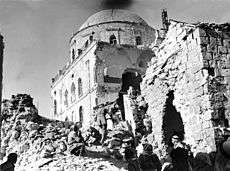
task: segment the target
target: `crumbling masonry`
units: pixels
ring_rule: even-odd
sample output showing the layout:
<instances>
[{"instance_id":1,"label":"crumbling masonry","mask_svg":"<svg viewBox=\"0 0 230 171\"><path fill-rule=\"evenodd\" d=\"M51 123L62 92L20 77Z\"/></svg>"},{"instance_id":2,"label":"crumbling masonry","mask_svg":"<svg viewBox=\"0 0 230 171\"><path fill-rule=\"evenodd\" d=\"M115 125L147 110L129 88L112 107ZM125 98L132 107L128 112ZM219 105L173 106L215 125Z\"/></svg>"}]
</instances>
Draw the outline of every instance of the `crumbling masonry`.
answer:
<instances>
[{"instance_id":1,"label":"crumbling masonry","mask_svg":"<svg viewBox=\"0 0 230 171\"><path fill-rule=\"evenodd\" d=\"M167 150L169 139L172 134L176 132L183 136L185 142L191 145L193 152L207 152L214 151L218 143L221 139L223 135L220 130L228 126L230 118L230 101L229 103L230 94L230 24L199 24L193 25L175 21L171 21L168 32L162 42L154 45L153 50L155 51L156 57L151 60L142 83L142 93L148 102L149 106L147 113L152 119L153 133L155 145L161 149L160 155L165 155Z\"/></svg>"}]
</instances>

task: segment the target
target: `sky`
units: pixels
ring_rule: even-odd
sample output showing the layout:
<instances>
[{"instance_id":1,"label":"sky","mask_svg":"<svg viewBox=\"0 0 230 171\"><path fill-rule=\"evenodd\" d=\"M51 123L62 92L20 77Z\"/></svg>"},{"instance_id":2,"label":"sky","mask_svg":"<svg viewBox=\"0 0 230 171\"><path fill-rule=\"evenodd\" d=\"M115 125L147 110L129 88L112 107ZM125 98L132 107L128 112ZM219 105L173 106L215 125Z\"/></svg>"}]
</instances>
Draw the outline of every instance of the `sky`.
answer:
<instances>
[{"instance_id":1,"label":"sky","mask_svg":"<svg viewBox=\"0 0 230 171\"><path fill-rule=\"evenodd\" d=\"M69 51L69 39L73 35L89 16L103 9L110 8L105 3L106 0L0 0L0 33L4 36L5 48L4 55L3 88L3 98L10 98L12 94L23 93L29 94L34 98L34 102L39 110L39 114L50 117L51 113L51 98L50 94L51 78L55 76L58 71L67 63ZM126 4L122 7L135 13L142 17L148 24L157 29L161 28L161 9L167 8L169 18L192 23L199 22L210 22L221 23L230 22L230 0L129 0L130 4Z\"/></svg>"}]
</instances>

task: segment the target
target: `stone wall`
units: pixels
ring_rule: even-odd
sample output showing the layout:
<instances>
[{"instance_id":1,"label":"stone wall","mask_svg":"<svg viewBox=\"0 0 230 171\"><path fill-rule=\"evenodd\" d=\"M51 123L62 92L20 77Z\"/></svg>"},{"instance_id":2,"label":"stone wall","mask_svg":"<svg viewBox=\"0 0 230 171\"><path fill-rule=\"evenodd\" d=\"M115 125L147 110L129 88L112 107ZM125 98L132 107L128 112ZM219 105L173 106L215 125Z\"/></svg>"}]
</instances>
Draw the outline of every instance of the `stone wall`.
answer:
<instances>
[{"instance_id":1,"label":"stone wall","mask_svg":"<svg viewBox=\"0 0 230 171\"><path fill-rule=\"evenodd\" d=\"M167 150L167 145L171 135L176 132L181 134L185 142L191 145L193 152L209 152L216 149L216 143L219 138L217 128L226 126L229 110L228 106L228 75L229 53L227 56L229 45L228 35L224 33L223 26L217 32L215 27L208 26L208 24L192 25L175 21L171 21L169 29L163 42L158 46L154 47L156 58L153 58L147 71L142 83L142 94L144 94L149 104L149 108L147 112L152 118L153 128L153 135L156 142L161 151L160 155L165 155Z\"/></svg>"},{"instance_id":2,"label":"stone wall","mask_svg":"<svg viewBox=\"0 0 230 171\"><path fill-rule=\"evenodd\" d=\"M230 24L223 24L219 25L215 24L202 24L199 26L200 30L200 40L201 50L203 58L204 64L204 68L208 70L209 77L208 84L208 89L210 96L210 102L213 110L212 115L213 126L215 127L215 138L217 143L222 140L223 135L220 129L222 128L229 127L230 115L230 104L229 100L230 96L229 92L230 88L229 83L230 85L230 28Z\"/></svg>"}]
</instances>

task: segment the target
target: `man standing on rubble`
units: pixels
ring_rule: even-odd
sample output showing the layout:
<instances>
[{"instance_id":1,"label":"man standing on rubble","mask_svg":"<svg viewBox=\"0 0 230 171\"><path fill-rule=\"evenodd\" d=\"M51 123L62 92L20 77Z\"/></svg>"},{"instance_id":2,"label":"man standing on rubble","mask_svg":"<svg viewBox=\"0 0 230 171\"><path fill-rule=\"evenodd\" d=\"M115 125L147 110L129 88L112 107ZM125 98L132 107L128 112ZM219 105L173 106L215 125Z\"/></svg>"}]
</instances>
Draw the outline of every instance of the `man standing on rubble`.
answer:
<instances>
[{"instance_id":1,"label":"man standing on rubble","mask_svg":"<svg viewBox=\"0 0 230 171\"><path fill-rule=\"evenodd\" d=\"M104 140L105 141L107 133L107 126L106 117L105 117L108 112L108 110L104 108L103 108L99 110L97 114L97 122L100 128L100 132L102 136L100 143L103 144Z\"/></svg>"}]
</instances>

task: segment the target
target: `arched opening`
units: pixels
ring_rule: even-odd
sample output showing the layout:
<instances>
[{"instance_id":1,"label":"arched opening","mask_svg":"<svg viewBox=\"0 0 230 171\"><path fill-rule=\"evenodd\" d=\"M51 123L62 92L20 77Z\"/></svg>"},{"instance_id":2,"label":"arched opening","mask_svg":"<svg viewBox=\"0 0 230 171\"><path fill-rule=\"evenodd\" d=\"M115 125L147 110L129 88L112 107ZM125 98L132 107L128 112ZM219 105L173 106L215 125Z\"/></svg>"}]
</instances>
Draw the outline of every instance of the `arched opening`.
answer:
<instances>
[{"instance_id":1,"label":"arched opening","mask_svg":"<svg viewBox=\"0 0 230 171\"><path fill-rule=\"evenodd\" d=\"M114 45L118 43L117 42L115 35L111 35L109 40L110 44Z\"/></svg>"},{"instance_id":2,"label":"arched opening","mask_svg":"<svg viewBox=\"0 0 230 171\"><path fill-rule=\"evenodd\" d=\"M79 120L82 124L83 120L83 107L81 105L79 108Z\"/></svg>"},{"instance_id":3,"label":"arched opening","mask_svg":"<svg viewBox=\"0 0 230 171\"><path fill-rule=\"evenodd\" d=\"M141 45L142 43L142 41L140 36L137 36L136 39L136 45Z\"/></svg>"},{"instance_id":4,"label":"arched opening","mask_svg":"<svg viewBox=\"0 0 230 171\"><path fill-rule=\"evenodd\" d=\"M78 95L80 98L83 94L82 85L82 79L80 78L78 78Z\"/></svg>"},{"instance_id":5,"label":"arched opening","mask_svg":"<svg viewBox=\"0 0 230 171\"><path fill-rule=\"evenodd\" d=\"M68 106L68 91L66 90L64 95L65 97L64 104L67 108Z\"/></svg>"},{"instance_id":6,"label":"arched opening","mask_svg":"<svg viewBox=\"0 0 230 171\"><path fill-rule=\"evenodd\" d=\"M163 123L163 127L162 125L163 132L164 142L169 145L170 145L171 137L175 134L180 135L178 136L182 139L184 139L184 127L182 119L180 113L178 112L173 104L174 96L174 91L169 91L168 95L167 93L167 98L164 110Z\"/></svg>"},{"instance_id":7,"label":"arched opening","mask_svg":"<svg viewBox=\"0 0 230 171\"><path fill-rule=\"evenodd\" d=\"M54 100L54 115L58 114L57 113L57 102L58 101Z\"/></svg>"},{"instance_id":8,"label":"arched opening","mask_svg":"<svg viewBox=\"0 0 230 171\"><path fill-rule=\"evenodd\" d=\"M71 102L74 102L76 98L76 93L75 95L76 88L74 83L72 83L71 88Z\"/></svg>"},{"instance_id":9,"label":"arched opening","mask_svg":"<svg viewBox=\"0 0 230 171\"><path fill-rule=\"evenodd\" d=\"M135 90L138 92L140 92L140 84L142 80L141 76L138 72L132 71L128 71L122 74L122 90L121 88L122 92L126 93L129 88L129 86L132 86L134 89Z\"/></svg>"}]
</instances>

